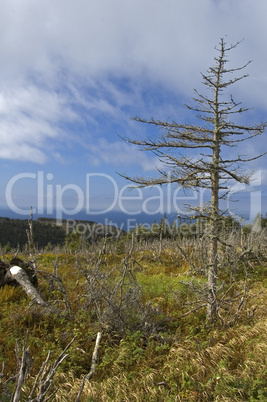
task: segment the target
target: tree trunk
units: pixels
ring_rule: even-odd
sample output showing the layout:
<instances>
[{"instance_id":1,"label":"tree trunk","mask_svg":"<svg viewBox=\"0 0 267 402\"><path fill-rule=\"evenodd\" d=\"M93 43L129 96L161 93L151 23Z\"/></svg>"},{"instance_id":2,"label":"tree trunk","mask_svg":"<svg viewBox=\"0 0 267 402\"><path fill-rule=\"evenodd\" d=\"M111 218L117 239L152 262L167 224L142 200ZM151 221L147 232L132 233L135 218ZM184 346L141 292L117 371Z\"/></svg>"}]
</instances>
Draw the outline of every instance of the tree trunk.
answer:
<instances>
[{"instance_id":1,"label":"tree trunk","mask_svg":"<svg viewBox=\"0 0 267 402\"><path fill-rule=\"evenodd\" d=\"M219 171L220 149L220 134L219 125L220 125L218 100L220 81L221 71L223 63L220 58L216 78L216 82L214 96L214 121L213 144L213 152L211 172L211 182L212 186L211 203L211 212L210 216L211 220L210 247L210 253L208 273L208 293L207 316L207 320L214 320L217 313L217 281L218 249L219 215Z\"/></svg>"},{"instance_id":2,"label":"tree trunk","mask_svg":"<svg viewBox=\"0 0 267 402\"><path fill-rule=\"evenodd\" d=\"M28 276L24 270L21 267L17 266L12 266L7 272L5 276L6 280L11 277L15 279L21 286L30 298L30 299L36 303L45 307L48 307L48 303L45 302L42 298L37 290L32 284Z\"/></svg>"}]
</instances>

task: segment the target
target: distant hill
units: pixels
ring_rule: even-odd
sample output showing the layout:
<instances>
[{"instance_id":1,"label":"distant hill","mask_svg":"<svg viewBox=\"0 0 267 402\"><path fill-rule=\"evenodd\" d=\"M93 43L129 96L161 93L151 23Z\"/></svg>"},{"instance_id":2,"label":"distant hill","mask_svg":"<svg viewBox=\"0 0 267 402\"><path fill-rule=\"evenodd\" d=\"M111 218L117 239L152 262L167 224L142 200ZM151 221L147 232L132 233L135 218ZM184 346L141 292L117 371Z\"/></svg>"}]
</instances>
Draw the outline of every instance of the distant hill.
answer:
<instances>
[{"instance_id":1,"label":"distant hill","mask_svg":"<svg viewBox=\"0 0 267 402\"><path fill-rule=\"evenodd\" d=\"M25 219L24 220L18 219L5 218L1 217L0 220L0 244L3 246L9 244L13 248L19 247L21 249L26 245L28 241L27 234L27 230L29 230L29 221ZM33 225L34 243L38 245L38 247L42 248L49 244L54 245L63 244L65 240L66 234L65 230L61 227L60 227L46 223L42 223L38 221L33 221Z\"/></svg>"},{"instance_id":2,"label":"distant hill","mask_svg":"<svg viewBox=\"0 0 267 402\"><path fill-rule=\"evenodd\" d=\"M39 223L47 225L48 224L62 228L67 235L72 234L70 233L75 232L83 236L89 241L94 241L105 236L112 237L119 237L121 234L126 233L124 230L120 229L116 226L100 224L93 221L83 220L65 219L45 218L41 217L37 219Z\"/></svg>"},{"instance_id":3,"label":"distant hill","mask_svg":"<svg viewBox=\"0 0 267 402\"><path fill-rule=\"evenodd\" d=\"M89 242L97 240L105 236L110 236L117 237L123 232L113 226L102 225L92 221L64 220L58 220L51 218L39 218L33 221L33 230L34 242L40 249L50 244L53 246L59 245L63 245L67 235L76 232L87 239ZM18 248L22 249L28 242L27 233L29 229L29 221L26 219L15 219L4 217L0 217L0 243L3 247L8 244L13 248Z\"/></svg>"}]
</instances>

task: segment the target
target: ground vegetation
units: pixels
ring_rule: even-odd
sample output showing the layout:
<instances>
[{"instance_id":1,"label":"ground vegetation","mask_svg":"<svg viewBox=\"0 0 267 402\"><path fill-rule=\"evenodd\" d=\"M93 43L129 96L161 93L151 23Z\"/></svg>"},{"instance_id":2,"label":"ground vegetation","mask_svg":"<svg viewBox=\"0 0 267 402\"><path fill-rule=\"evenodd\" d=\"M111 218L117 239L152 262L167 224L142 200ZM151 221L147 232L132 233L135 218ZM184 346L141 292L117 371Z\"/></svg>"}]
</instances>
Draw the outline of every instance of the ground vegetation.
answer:
<instances>
[{"instance_id":1,"label":"ground vegetation","mask_svg":"<svg viewBox=\"0 0 267 402\"><path fill-rule=\"evenodd\" d=\"M212 401L262 401L267 397L266 368L266 229L249 227L244 231L236 225L226 225L225 238L232 248L219 245L219 263L223 268L218 273L218 296L219 312L217 321L212 323L206 320L206 285L204 265L208 258L205 235L170 234L170 226L162 237L162 223L153 225L151 234L134 231L118 239L107 237L98 243L77 245L77 249L72 251L65 246L47 251L22 252L16 257L28 263L33 255L38 279L38 291L46 304L40 305L29 298L21 286L4 285L0 289L0 362L2 366L0 378L0 400L27 401L43 401L50 397L56 401ZM2 251L2 260L8 265L14 256Z\"/></svg>"}]
</instances>

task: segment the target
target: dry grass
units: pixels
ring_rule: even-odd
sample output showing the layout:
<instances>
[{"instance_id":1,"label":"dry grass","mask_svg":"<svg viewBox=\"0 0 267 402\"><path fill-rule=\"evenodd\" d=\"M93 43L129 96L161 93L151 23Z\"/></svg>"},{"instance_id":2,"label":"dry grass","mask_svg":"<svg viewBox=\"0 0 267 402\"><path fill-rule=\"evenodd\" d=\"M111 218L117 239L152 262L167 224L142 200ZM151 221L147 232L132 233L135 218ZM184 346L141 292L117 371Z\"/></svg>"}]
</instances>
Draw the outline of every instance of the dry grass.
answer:
<instances>
[{"instance_id":1,"label":"dry grass","mask_svg":"<svg viewBox=\"0 0 267 402\"><path fill-rule=\"evenodd\" d=\"M145 327L135 330L135 324L123 334L110 331L108 327L102 327L103 335L100 347L99 364L92 380L85 384L81 401L150 401L194 401L198 402L205 401L262 401L267 397L266 368L266 332L267 289L263 287L263 266L253 271L250 296L238 314L237 320L231 321L231 311L227 312L227 319L218 322L216 326L205 326L205 314L202 309L181 319L176 319L184 310L171 292L180 289L179 281L189 281L194 277L187 263L171 243L166 242L159 253L155 244L152 250L138 246L129 259L129 267L136 276L143 290L142 302L145 308L149 302L157 319L162 315L166 318L160 329L147 333ZM49 349L53 349L57 355L76 333L77 339L69 351L69 355L55 377L53 389L58 389L52 400L64 402L74 401L79 391L82 379L89 371L96 333L100 328L97 314L93 310L94 305L83 297L88 285L80 269L93 270L99 259L99 251L76 256L65 254L56 255L52 253L40 255L38 268L48 274L55 274L55 266L63 284L67 296L58 288L56 280L49 283L46 276L40 276L40 291L51 303L55 309L54 313L44 313L41 307L29 306L27 298L20 288L3 287L0 291L1 320L0 337L0 363L6 361L5 378L11 376L18 367L14 351L15 339L22 340L28 329L30 350L35 359L29 378L24 387L24 397L29 392L37 372ZM116 281L116 276L123 257L114 254L114 248L108 245L100 264L101 276ZM133 284L126 281L118 294L122 301L126 287ZM184 289L184 300L190 301L194 292ZM195 274L195 284L204 280L200 274ZM65 296L70 300L71 312L66 309ZM234 314L238 305L238 301L231 306ZM108 283L103 281L106 290Z\"/></svg>"}]
</instances>

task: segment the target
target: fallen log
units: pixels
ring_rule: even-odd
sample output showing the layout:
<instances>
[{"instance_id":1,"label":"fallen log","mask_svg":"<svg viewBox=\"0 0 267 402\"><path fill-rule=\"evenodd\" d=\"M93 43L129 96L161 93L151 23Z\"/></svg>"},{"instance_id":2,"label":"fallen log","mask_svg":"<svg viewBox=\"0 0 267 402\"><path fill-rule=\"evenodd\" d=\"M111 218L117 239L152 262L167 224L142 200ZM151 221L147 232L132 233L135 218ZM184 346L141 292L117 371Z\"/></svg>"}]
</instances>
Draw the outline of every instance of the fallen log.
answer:
<instances>
[{"instance_id":1,"label":"fallen log","mask_svg":"<svg viewBox=\"0 0 267 402\"><path fill-rule=\"evenodd\" d=\"M33 285L24 269L18 266L12 266L12 267L8 269L5 275L4 282L7 283L9 279L15 279L18 283L23 289L33 302L45 307L48 307L48 303L44 301L38 291Z\"/></svg>"},{"instance_id":2,"label":"fallen log","mask_svg":"<svg viewBox=\"0 0 267 402\"><path fill-rule=\"evenodd\" d=\"M17 281L11 276L13 275L7 275L6 279L5 276L6 274L9 269L10 268L14 266L19 266L20 267L25 271L29 278L33 286L38 287L38 281L36 273L36 270L32 262L28 261L24 261L17 257L13 257L10 262L5 262L0 259L0 287L5 285L6 284L10 285L11 286L17 286L19 285Z\"/></svg>"}]
</instances>

